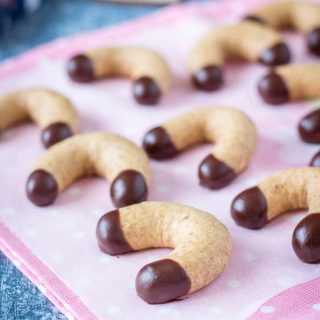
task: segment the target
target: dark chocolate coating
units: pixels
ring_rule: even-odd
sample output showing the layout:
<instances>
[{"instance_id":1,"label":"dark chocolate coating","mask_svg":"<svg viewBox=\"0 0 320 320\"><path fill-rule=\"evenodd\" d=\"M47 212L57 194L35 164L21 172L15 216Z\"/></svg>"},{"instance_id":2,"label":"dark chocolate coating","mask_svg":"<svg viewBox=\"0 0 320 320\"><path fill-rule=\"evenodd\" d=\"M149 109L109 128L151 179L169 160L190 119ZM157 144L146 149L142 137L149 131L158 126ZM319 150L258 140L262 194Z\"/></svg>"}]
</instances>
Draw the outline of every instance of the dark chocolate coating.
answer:
<instances>
[{"instance_id":1,"label":"dark chocolate coating","mask_svg":"<svg viewBox=\"0 0 320 320\"><path fill-rule=\"evenodd\" d=\"M171 158L177 155L179 151L175 147L169 135L164 128L160 127L155 127L146 133L143 140L143 147L145 151L146 151L150 158L158 160L167 159Z\"/></svg>"},{"instance_id":2,"label":"dark chocolate coating","mask_svg":"<svg viewBox=\"0 0 320 320\"><path fill-rule=\"evenodd\" d=\"M291 58L291 54L289 49L287 45L284 43L279 43L268 49L264 51L260 54L259 61L260 62L268 66L273 67L275 66L289 63Z\"/></svg>"},{"instance_id":3,"label":"dark chocolate coating","mask_svg":"<svg viewBox=\"0 0 320 320\"><path fill-rule=\"evenodd\" d=\"M294 250L296 254L300 260L307 263L311 263L320 262L320 213L313 213L315 214L310 214L300 221L294 230L292 238L292 245Z\"/></svg>"},{"instance_id":4,"label":"dark chocolate coating","mask_svg":"<svg viewBox=\"0 0 320 320\"><path fill-rule=\"evenodd\" d=\"M145 301L150 304L158 304L168 302L176 299L188 293L191 286L191 281L183 268L175 261L168 259L164 259L149 264L143 267L139 272L136 279L136 290L138 295Z\"/></svg>"},{"instance_id":5,"label":"dark chocolate coating","mask_svg":"<svg viewBox=\"0 0 320 320\"><path fill-rule=\"evenodd\" d=\"M137 103L144 105L154 105L158 103L160 99L161 95L161 93L160 89L158 85L152 78L146 77L142 77L134 81L133 86L133 94L135 99Z\"/></svg>"},{"instance_id":6,"label":"dark chocolate coating","mask_svg":"<svg viewBox=\"0 0 320 320\"><path fill-rule=\"evenodd\" d=\"M193 84L196 88L201 90L211 92L209 91L214 91L221 87L223 83L223 73L220 67L213 65L211 66L207 66L200 69L195 72L195 73L192 77L192 82Z\"/></svg>"},{"instance_id":7,"label":"dark chocolate coating","mask_svg":"<svg viewBox=\"0 0 320 320\"><path fill-rule=\"evenodd\" d=\"M42 137L41 135L42 142L46 149L47 148L48 148L54 144L63 140L71 136L72 136L72 132L70 128L67 124L60 122L56 123L51 124L45 128L42 132Z\"/></svg>"},{"instance_id":8,"label":"dark chocolate coating","mask_svg":"<svg viewBox=\"0 0 320 320\"><path fill-rule=\"evenodd\" d=\"M313 167L320 167L320 151L318 151L313 157L310 162L309 165Z\"/></svg>"},{"instance_id":9,"label":"dark chocolate coating","mask_svg":"<svg viewBox=\"0 0 320 320\"><path fill-rule=\"evenodd\" d=\"M251 15L247 15L249 16L246 16L242 19L244 20L251 21L249 22L254 22L260 24L265 25L266 23L263 19L257 16Z\"/></svg>"},{"instance_id":10,"label":"dark chocolate coating","mask_svg":"<svg viewBox=\"0 0 320 320\"><path fill-rule=\"evenodd\" d=\"M299 123L298 127L298 131L300 136L302 140L309 143L313 143L315 144L320 143L320 109L318 109L308 114L304 117L303 117Z\"/></svg>"},{"instance_id":11,"label":"dark chocolate coating","mask_svg":"<svg viewBox=\"0 0 320 320\"><path fill-rule=\"evenodd\" d=\"M100 218L97 224L96 231L96 235L99 247L102 252L112 255L117 255L127 253L133 251L130 245L125 238L123 232L121 228L120 219L120 215L118 210L114 210L108 213L107 213Z\"/></svg>"},{"instance_id":12,"label":"dark chocolate coating","mask_svg":"<svg viewBox=\"0 0 320 320\"><path fill-rule=\"evenodd\" d=\"M46 206L52 204L55 200L58 194L58 186L56 181L54 177L49 173L44 170L36 170L28 178L26 186L26 190L27 196L31 202L38 206Z\"/></svg>"},{"instance_id":13,"label":"dark chocolate coating","mask_svg":"<svg viewBox=\"0 0 320 320\"><path fill-rule=\"evenodd\" d=\"M261 191L258 187L253 187L240 193L233 201L231 207L231 214L236 223L240 226L251 229L257 229L261 228L268 222L267 217L267 202L265 197Z\"/></svg>"},{"instance_id":14,"label":"dark chocolate coating","mask_svg":"<svg viewBox=\"0 0 320 320\"><path fill-rule=\"evenodd\" d=\"M306 38L307 46L310 52L318 56L320 56L320 27L318 27L309 32L306 36Z\"/></svg>"},{"instance_id":15,"label":"dark chocolate coating","mask_svg":"<svg viewBox=\"0 0 320 320\"><path fill-rule=\"evenodd\" d=\"M95 80L94 69L91 59L86 56L86 55L81 54L75 56L68 61L67 66L67 72L69 76L73 81L82 83L83 82L91 82Z\"/></svg>"},{"instance_id":16,"label":"dark chocolate coating","mask_svg":"<svg viewBox=\"0 0 320 320\"><path fill-rule=\"evenodd\" d=\"M144 201L147 199L148 192L148 188L144 177L141 173L134 170L125 170L119 174L113 182L111 186L111 198L115 207L119 208Z\"/></svg>"},{"instance_id":17,"label":"dark chocolate coating","mask_svg":"<svg viewBox=\"0 0 320 320\"><path fill-rule=\"evenodd\" d=\"M233 169L231 168L223 162L219 160L210 154L203 160L199 166L198 172L199 180L200 178L200 183L203 187L208 188L214 190L222 188L229 184L233 179L237 176Z\"/></svg>"},{"instance_id":18,"label":"dark chocolate coating","mask_svg":"<svg viewBox=\"0 0 320 320\"><path fill-rule=\"evenodd\" d=\"M265 102L271 104L276 105L288 102L289 100L289 92L285 82L282 78L281 76L274 72L270 72L270 73L266 75L259 81L258 88L259 93Z\"/></svg>"}]
</instances>

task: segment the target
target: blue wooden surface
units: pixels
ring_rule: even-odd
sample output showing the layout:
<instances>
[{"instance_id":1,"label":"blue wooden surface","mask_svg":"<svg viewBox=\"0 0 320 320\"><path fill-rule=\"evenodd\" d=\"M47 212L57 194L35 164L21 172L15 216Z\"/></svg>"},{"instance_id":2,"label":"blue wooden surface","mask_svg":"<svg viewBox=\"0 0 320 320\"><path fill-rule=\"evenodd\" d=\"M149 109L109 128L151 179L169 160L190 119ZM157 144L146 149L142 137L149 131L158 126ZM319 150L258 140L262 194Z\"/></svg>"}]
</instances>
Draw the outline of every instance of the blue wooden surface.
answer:
<instances>
[{"instance_id":1,"label":"blue wooden surface","mask_svg":"<svg viewBox=\"0 0 320 320\"><path fill-rule=\"evenodd\" d=\"M33 47L56 38L62 37L81 32L115 24L152 12L160 8L159 6L136 6L132 5L104 4L87 0L45 0L44 4L40 10L34 14L18 21L14 26L10 33L0 39L0 60L20 54ZM25 278L5 256L0 251L0 320L57 320L66 319L29 280Z\"/></svg>"}]
</instances>

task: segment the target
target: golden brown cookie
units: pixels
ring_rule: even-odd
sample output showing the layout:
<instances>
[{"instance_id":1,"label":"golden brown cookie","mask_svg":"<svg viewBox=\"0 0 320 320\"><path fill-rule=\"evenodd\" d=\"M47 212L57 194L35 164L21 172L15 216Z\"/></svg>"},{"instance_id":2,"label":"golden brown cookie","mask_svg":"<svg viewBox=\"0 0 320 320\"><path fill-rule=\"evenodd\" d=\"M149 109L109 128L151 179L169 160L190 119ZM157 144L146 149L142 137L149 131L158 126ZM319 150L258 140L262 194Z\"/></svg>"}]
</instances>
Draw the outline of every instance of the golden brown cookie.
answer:
<instances>
[{"instance_id":1,"label":"golden brown cookie","mask_svg":"<svg viewBox=\"0 0 320 320\"><path fill-rule=\"evenodd\" d=\"M143 146L150 157L157 160L168 159L175 156L180 152L190 147L200 143L211 142L215 144L214 151L207 156L200 164L198 173L201 185L207 188L214 189L218 189L223 187L230 183L238 174L246 168L252 157L256 149L258 138L255 126L251 120L242 112L236 109L221 107L210 107L206 108L198 108L178 116L166 122L160 126L152 129L145 135L143 142Z\"/></svg>"},{"instance_id":2,"label":"golden brown cookie","mask_svg":"<svg viewBox=\"0 0 320 320\"><path fill-rule=\"evenodd\" d=\"M296 30L304 34L306 38L306 43L309 51L316 55L320 55L320 7L319 3L308 1L285 1L283 2L275 2L262 7L245 17L245 19L261 24L269 26L279 30L286 29Z\"/></svg>"},{"instance_id":3,"label":"golden brown cookie","mask_svg":"<svg viewBox=\"0 0 320 320\"><path fill-rule=\"evenodd\" d=\"M59 93L46 89L40 88L35 89L30 89L20 90L0 97L0 132L16 124L24 121L30 119L36 123L42 130L42 135L41 137L43 145L47 148L60 141L71 136L77 131L78 123L78 116L74 107L70 101Z\"/></svg>"},{"instance_id":4,"label":"golden brown cookie","mask_svg":"<svg viewBox=\"0 0 320 320\"><path fill-rule=\"evenodd\" d=\"M58 194L70 184L77 179L84 176L96 175L101 176L109 180L111 184L111 197L114 205L117 207L128 205L146 200L148 192L148 187L150 183L150 171L148 159L144 151L128 140L120 136L106 133L91 133L85 134L77 135L59 143L48 150L45 154L41 156L27 182L26 189L28 198L35 204L39 206L44 206L49 205L54 202Z\"/></svg>"},{"instance_id":5,"label":"golden brown cookie","mask_svg":"<svg viewBox=\"0 0 320 320\"><path fill-rule=\"evenodd\" d=\"M188 68L192 78L193 84L199 89L207 91L212 91L217 89L223 84L223 65L230 59L239 58L247 61L256 62L260 62L266 65L271 66L288 63L290 59L290 51L280 35L271 29L251 22L246 21L234 25L222 26L215 29L203 37L192 50L189 56L188 63Z\"/></svg>"},{"instance_id":6,"label":"golden brown cookie","mask_svg":"<svg viewBox=\"0 0 320 320\"><path fill-rule=\"evenodd\" d=\"M133 94L136 101L141 104L148 105L152 105L157 103L162 95L168 91L171 85L171 72L166 62L162 56L155 52L145 48L131 47L108 47L104 48L99 48L88 51L73 57L67 64L67 70L71 79L78 82L89 82L103 78L119 76L124 77L129 77L134 81L133 86Z\"/></svg>"},{"instance_id":7,"label":"golden brown cookie","mask_svg":"<svg viewBox=\"0 0 320 320\"><path fill-rule=\"evenodd\" d=\"M288 102L289 101L316 98L320 97L320 63L310 63L308 64L292 64L285 66L281 66L277 67L266 75L259 81L258 88L260 94L264 101L270 104L276 105Z\"/></svg>"},{"instance_id":8,"label":"golden brown cookie","mask_svg":"<svg viewBox=\"0 0 320 320\"><path fill-rule=\"evenodd\" d=\"M231 212L233 218L237 224L243 227L251 229L258 229L263 227L271 220L283 213L294 210L303 209L308 209L309 215L303 219L297 226L294 231L292 239L293 248L299 259L305 262L310 263L320 260L320 168L303 167L303 168L286 169L278 172L268 177L256 186L248 189L242 192L232 201Z\"/></svg>"},{"instance_id":9,"label":"golden brown cookie","mask_svg":"<svg viewBox=\"0 0 320 320\"><path fill-rule=\"evenodd\" d=\"M217 276L221 274L229 259L232 245L230 235L226 227L212 215L194 208L183 205L161 202L145 202L138 204L112 211L101 217L97 225L96 232L99 248L107 254L116 255L150 248L167 247L175 249L164 259L153 262L143 267L139 272L136 279L136 286L137 294L145 301L152 304L168 302L200 289L213 281Z\"/></svg>"}]
</instances>

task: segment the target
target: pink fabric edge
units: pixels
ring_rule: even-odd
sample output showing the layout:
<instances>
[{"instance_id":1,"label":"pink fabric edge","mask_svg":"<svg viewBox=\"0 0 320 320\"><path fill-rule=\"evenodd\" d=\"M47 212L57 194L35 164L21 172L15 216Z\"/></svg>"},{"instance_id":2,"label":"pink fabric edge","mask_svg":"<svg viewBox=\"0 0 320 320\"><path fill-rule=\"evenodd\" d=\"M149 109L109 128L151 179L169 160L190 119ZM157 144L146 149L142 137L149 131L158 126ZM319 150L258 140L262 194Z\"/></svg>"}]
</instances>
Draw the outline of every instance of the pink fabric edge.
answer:
<instances>
[{"instance_id":1,"label":"pink fabric edge","mask_svg":"<svg viewBox=\"0 0 320 320\"><path fill-rule=\"evenodd\" d=\"M171 5L164 9L152 14L110 28L106 32L105 28L92 31L82 34L68 37L68 47L70 47L70 41L73 45L71 50L63 46L56 45L64 39L58 39L46 44L37 47L16 57L1 62L0 69L0 75L2 79L18 73L22 73L30 69L36 65L36 59L43 57L54 59L64 58L84 48L80 43L85 41L86 45L94 43L102 35L107 36L109 41L117 39L124 35L129 35L130 33L142 31L147 26L160 26L164 23L168 23L171 19L181 19L196 13L201 13L202 15L215 17L221 14L226 13L227 9L231 8L237 4L244 4L251 9L271 1L267 0L228 0L222 4L220 3L197 4L197 3ZM22 242L19 238L6 227L4 223L0 221L0 249L9 259L15 263L19 270L39 288L45 288L45 295L59 310L70 318L90 320L98 320L98 317L94 315L74 293L39 259ZM66 299L61 299L62 293Z\"/></svg>"},{"instance_id":2,"label":"pink fabric edge","mask_svg":"<svg viewBox=\"0 0 320 320\"><path fill-rule=\"evenodd\" d=\"M287 289L277 294L269 299L265 302L252 314L246 319L248 320L286 319L287 313L300 306L302 307L311 306L314 304L319 303L319 299L320 277L312 280L302 283ZM277 310L275 317L271 314L265 314L261 313L261 308L270 306L275 307ZM301 296L305 297L303 303L301 301Z\"/></svg>"},{"instance_id":3,"label":"pink fabric edge","mask_svg":"<svg viewBox=\"0 0 320 320\"><path fill-rule=\"evenodd\" d=\"M66 315L72 314L75 319L98 320L98 319L70 289L41 261L2 223L0 221L0 248L3 252L19 269L25 275L40 289L45 288L45 294L51 302L55 305ZM64 301L59 297L59 293L63 293Z\"/></svg>"}]
</instances>

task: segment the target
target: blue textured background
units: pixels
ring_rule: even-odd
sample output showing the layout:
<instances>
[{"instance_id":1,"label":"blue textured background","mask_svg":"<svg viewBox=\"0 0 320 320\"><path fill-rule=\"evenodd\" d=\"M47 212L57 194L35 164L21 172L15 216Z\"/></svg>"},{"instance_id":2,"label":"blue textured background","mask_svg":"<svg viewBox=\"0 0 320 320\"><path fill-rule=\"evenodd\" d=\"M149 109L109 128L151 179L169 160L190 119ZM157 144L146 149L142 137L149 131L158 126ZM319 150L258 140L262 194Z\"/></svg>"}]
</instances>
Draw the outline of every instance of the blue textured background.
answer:
<instances>
[{"instance_id":1,"label":"blue textured background","mask_svg":"<svg viewBox=\"0 0 320 320\"><path fill-rule=\"evenodd\" d=\"M149 13L161 8L161 6L126 5L107 3L103 3L86 0L44 0L42 7L35 13L17 22L13 27L9 34L0 39L0 59L6 58L23 52L39 44L47 42L53 39L105 26L111 25Z\"/></svg>"},{"instance_id":2,"label":"blue textured background","mask_svg":"<svg viewBox=\"0 0 320 320\"><path fill-rule=\"evenodd\" d=\"M65 316L61 314L33 284L21 274L21 272L13 266L5 256L0 251L0 285L1 289L0 294L0 319L3 320L41 320L66 320Z\"/></svg>"},{"instance_id":3,"label":"blue textured background","mask_svg":"<svg viewBox=\"0 0 320 320\"><path fill-rule=\"evenodd\" d=\"M108 3L104 4L98 2L82 0L46 0L39 11L17 22L9 34L0 39L0 60L14 56L40 44L47 42L53 39L105 26L111 25L149 13L161 8L160 6L150 6L120 5ZM67 318L59 312L36 287L18 271L12 263L0 252L0 320L64 320Z\"/></svg>"}]
</instances>

